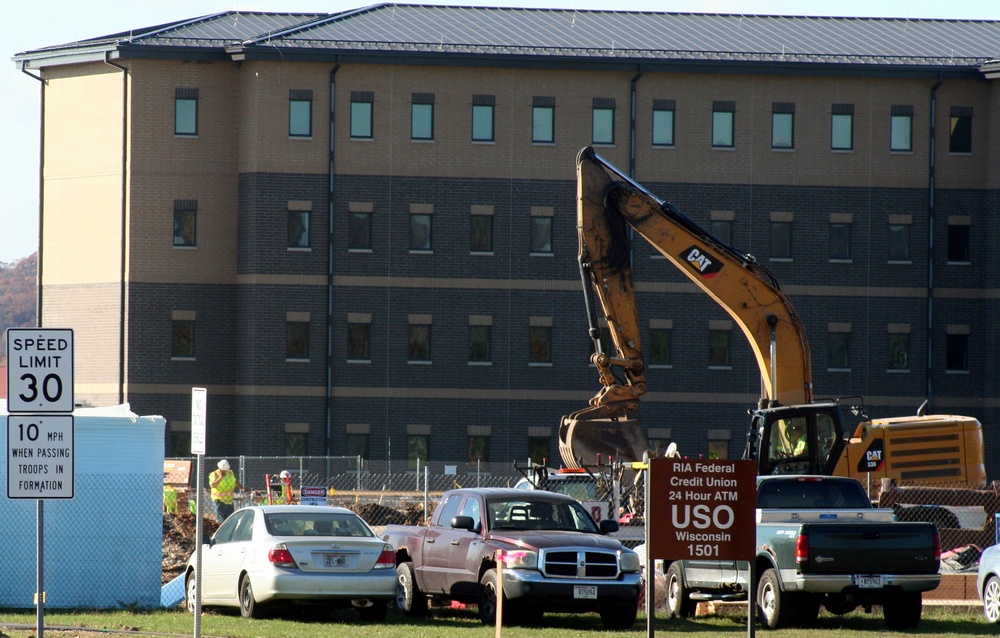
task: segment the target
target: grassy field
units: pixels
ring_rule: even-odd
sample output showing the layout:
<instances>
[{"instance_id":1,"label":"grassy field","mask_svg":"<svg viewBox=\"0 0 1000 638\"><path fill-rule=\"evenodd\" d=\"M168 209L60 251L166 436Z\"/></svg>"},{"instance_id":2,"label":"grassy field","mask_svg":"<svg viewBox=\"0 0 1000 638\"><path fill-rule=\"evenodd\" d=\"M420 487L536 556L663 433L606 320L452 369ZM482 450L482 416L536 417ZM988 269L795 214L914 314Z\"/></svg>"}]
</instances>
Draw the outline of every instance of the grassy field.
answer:
<instances>
[{"instance_id":1,"label":"grassy field","mask_svg":"<svg viewBox=\"0 0 1000 638\"><path fill-rule=\"evenodd\" d=\"M362 624L353 612L338 612L327 618L304 619L290 616L261 620L244 620L237 613L211 612L202 615L201 635L207 638L339 638L350 632L351 638L467 638L493 636L494 630L480 624L474 612L445 610L424 619L413 620L391 614L385 623ZM116 638L123 636L158 638L194 635L194 618L185 612L160 610L152 612L125 612L69 613L49 610L45 615L45 634L58 638ZM838 617L822 613L815 627L807 629L797 628L770 632L756 628L759 635L777 638L850 638L900 635L886 629L878 609L874 614L855 613ZM906 633L939 638L955 638L969 636L996 636L998 627L985 623L979 608L925 607L923 620L917 630ZM686 638L739 638L747 635L746 615L730 611L687 621L656 618L654 632L661 635L682 635ZM546 615L542 627L505 627L502 635L511 638L578 638L584 634L606 634L596 614L576 615ZM0 634L16 638L34 638L35 611L0 611ZM624 638L639 638L647 634L645 616L641 615L632 631L615 633Z\"/></svg>"}]
</instances>

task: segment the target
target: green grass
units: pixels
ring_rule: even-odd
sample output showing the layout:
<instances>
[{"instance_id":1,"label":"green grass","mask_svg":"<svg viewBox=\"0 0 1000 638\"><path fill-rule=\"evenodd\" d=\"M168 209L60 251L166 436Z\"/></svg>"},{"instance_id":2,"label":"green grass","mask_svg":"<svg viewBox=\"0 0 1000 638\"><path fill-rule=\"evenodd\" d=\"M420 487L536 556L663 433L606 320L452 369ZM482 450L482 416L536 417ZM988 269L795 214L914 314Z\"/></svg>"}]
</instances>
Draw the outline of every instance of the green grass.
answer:
<instances>
[{"instance_id":1,"label":"green grass","mask_svg":"<svg viewBox=\"0 0 1000 638\"><path fill-rule=\"evenodd\" d=\"M391 613L385 623L359 623L357 615L351 611L336 612L328 618L302 619L297 615L261 620L244 620L236 613L213 611L202 615L201 634L206 638L338 638L348 634L353 638L479 638L493 635L493 629L482 626L473 611L442 610L425 619L404 618ZM45 615L45 634L61 638L71 637L85 629L101 630L109 638L117 637L123 631L140 631L144 638L161 638L193 635L194 618L183 611L158 610L149 612L124 611L80 612L48 611ZM758 635L776 638L864 638L903 635L886 629L878 609L873 614L855 613L839 617L822 613L815 628L766 631L757 628ZM997 627L986 624L978 607L957 609L926 607L919 629L905 633L938 638L997 635ZM693 620L669 620L661 616L656 619L655 633L666 636L682 634L687 638L740 638L747 635L745 613L731 610ZM542 627L505 627L502 635L511 638L577 638L586 632L597 636L605 633L596 614L573 615L553 614L546 616ZM0 630L12 638L30 638L34 636L35 611L0 611ZM645 616L641 614L632 632L615 632L624 638L640 638L647 634ZM69 632L60 631L64 627L77 628Z\"/></svg>"}]
</instances>

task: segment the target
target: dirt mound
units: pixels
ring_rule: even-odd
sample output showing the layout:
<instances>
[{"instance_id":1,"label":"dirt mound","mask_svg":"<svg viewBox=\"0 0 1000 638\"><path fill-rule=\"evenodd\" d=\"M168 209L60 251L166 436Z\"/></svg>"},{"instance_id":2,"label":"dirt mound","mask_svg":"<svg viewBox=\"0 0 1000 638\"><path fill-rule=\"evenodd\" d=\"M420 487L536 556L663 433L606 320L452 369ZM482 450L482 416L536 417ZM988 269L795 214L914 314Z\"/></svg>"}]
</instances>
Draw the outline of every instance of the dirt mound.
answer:
<instances>
[{"instance_id":1,"label":"dirt mound","mask_svg":"<svg viewBox=\"0 0 1000 638\"><path fill-rule=\"evenodd\" d=\"M194 550L195 546L194 541L196 534L196 516L189 512L182 512L178 514L164 514L163 523L162 584L168 582L183 572L188 558ZM212 518L204 516L202 525L204 535L211 535L218 527L218 523Z\"/></svg>"},{"instance_id":2,"label":"dirt mound","mask_svg":"<svg viewBox=\"0 0 1000 638\"><path fill-rule=\"evenodd\" d=\"M424 521L424 509L422 503L410 505L402 511L376 503L359 503L349 508L372 526L377 527L391 524L422 525Z\"/></svg>"}]
</instances>

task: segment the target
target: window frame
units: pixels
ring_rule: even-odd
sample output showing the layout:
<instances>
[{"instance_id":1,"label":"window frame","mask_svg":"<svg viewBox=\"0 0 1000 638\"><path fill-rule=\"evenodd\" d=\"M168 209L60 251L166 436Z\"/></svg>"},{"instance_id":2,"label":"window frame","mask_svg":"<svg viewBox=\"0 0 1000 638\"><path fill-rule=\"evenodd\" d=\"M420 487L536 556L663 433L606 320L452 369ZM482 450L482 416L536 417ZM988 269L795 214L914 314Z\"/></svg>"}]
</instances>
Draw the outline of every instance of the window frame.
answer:
<instances>
[{"instance_id":1,"label":"window frame","mask_svg":"<svg viewBox=\"0 0 1000 638\"><path fill-rule=\"evenodd\" d=\"M651 143L653 147L664 148L674 148L676 144L676 101L672 99L655 99L651 111ZM668 121L662 121L664 117Z\"/></svg>"},{"instance_id":2,"label":"window frame","mask_svg":"<svg viewBox=\"0 0 1000 638\"><path fill-rule=\"evenodd\" d=\"M469 364L478 365L486 365L492 363L492 325L481 323L479 324L469 324L468 361Z\"/></svg>"},{"instance_id":3,"label":"window frame","mask_svg":"<svg viewBox=\"0 0 1000 638\"><path fill-rule=\"evenodd\" d=\"M913 118L914 110L911 105L892 105L890 111L890 129L889 150L893 153L913 153Z\"/></svg>"},{"instance_id":4,"label":"window frame","mask_svg":"<svg viewBox=\"0 0 1000 638\"><path fill-rule=\"evenodd\" d=\"M827 347L828 362L828 370L837 371L851 371L850 331L828 331Z\"/></svg>"},{"instance_id":5,"label":"window frame","mask_svg":"<svg viewBox=\"0 0 1000 638\"><path fill-rule=\"evenodd\" d=\"M710 328L708 338L708 367L711 369L730 369L732 365L731 351L732 353L732 332L731 328L727 329L717 328Z\"/></svg>"},{"instance_id":6,"label":"window frame","mask_svg":"<svg viewBox=\"0 0 1000 638\"><path fill-rule=\"evenodd\" d=\"M613 146L615 143L615 98L594 98L592 102L592 116L591 139L593 145L604 146Z\"/></svg>"},{"instance_id":7,"label":"window frame","mask_svg":"<svg viewBox=\"0 0 1000 638\"><path fill-rule=\"evenodd\" d=\"M892 332L887 335L887 370L893 372L907 372L910 370L909 361L909 356L910 334L905 332Z\"/></svg>"},{"instance_id":8,"label":"window frame","mask_svg":"<svg viewBox=\"0 0 1000 638\"><path fill-rule=\"evenodd\" d=\"M529 325L529 336L528 364L534 366L550 366L552 363L552 325Z\"/></svg>"},{"instance_id":9,"label":"window frame","mask_svg":"<svg viewBox=\"0 0 1000 638\"><path fill-rule=\"evenodd\" d=\"M769 233L770 249L769 260L790 261L794 259L793 241L794 233L793 226L794 222L786 220L770 220ZM777 249L780 248L784 242L786 249L780 253ZM777 232L785 228L785 232Z\"/></svg>"},{"instance_id":10,"label":"window frame","mask_svg":"<svg viewBox=\"0 0 1000 638\"><path fill-rule=\"evenodd\" d=\"M493 254L493 215L480 215L470 215L470 226L469 249L470 254Z\"/></svg>"},{"instance_id":11,"label":"window frame","mask_svg":"<svg viewBox=\"0 0 1000 638\"><path fill-rule=\"evenodd\" d=\"M951 106L949 121L949 153L955 155L971 155L973 151L973 107Z\"/></svg>"},{"instance_id":12,"label":"window frame","mask_svg":"<svg viewBox=\"0 0 1000 638\"><path fill-rule=\"evenodd\" d=\"M368 91L351 91L349 138L355 140L370 140L374 138L374 92Z\"/></svg>"},{"instance_id":13,"label":"window frame","mask_svg":"<svg viewBox=\"0 0 1000 638\"><path fill-rule=\"evenodd\" d=\"M970 362L969 339L970 335L966 332L946 333L945 352L945 367L946 373L968 373L970 370Z\"/></svg>"},{"instance_id":14,"label":"window frame","mask_svg":"<svg viewBox=\"0 0 1000 638\"><path fill-rule=\"evenodd\" d=\"M713 101L711 136L711 149L735 149L735 101Z\"/></svg>"},{"instance_id":15,"label":"window frame","mask_svg":"<svg viewBox=\"0 0 1000 638\"><path fill-rule=\"evenodd\" d=\"M285 358L286 362L308 362L310 358L310 321L286 320L286 354Z\"/></svg>"},{"instance_id":16,"label":"window frame","mask_svg":"<svg viewBox=\"0 0 1000 638\"><path fill-rule=\"evenodd\" d=\"M194 249L198 247L197 234L198 200L174 200L173 221L174 229L172 243L174 248Z\"/></svg>"},{"instance_id":17,"label":"window frame","mask_svg":"<svg viewBox=\"0 0 1000 638\"><path fill-rule=\"evenodd\" d=\"M887 259L888 263L902 263L907 264L912 262L911 251L911 228L912 224L906 223L896 223L890 222L888 225L888 237L887 246L888 250ZM901 256L896 253L896 248L905 248L905 256ZM897 239L902 236L902 240Z\"/></svg>"},{"instance_id":18,"label":"window frame","mask_svg":"<svg viewBox=\"0 0 1000 638\"><path fill-rule=\"evenodd\" d=\"M550 96L534 96L532 106L532 144L555 144L555 98ZM543 138L539 137L540 129L547 128L543 125L547 125L548 138ZM547 132L543 130L540 132Z\"/></svg>"},{"instance_id":19,"label":"window frame","mask_svg":"<svg viewBox=\"0 0 1000 638\"><path fill-rule=\"evenodd\" d=\"M534 215L530 217L529 242L529 254L534 255L553 255L553 216Z\"/></svg>"},{"instance_id":20,"label":"window frame","mask_svg":"<svg viewBox=\"0 0 1000 638\"><path fill-rule=\"evenodd\" d=\"M306 250L311 248L311 210L297 210L287 209L288 218L288 235L287 248L290 250ZM297 241L293 241L293 233L298 232Z\"/></svg>"},{"instance_id":21,"label":"window frame","mask_svg":"<svg viewBox=\"0 0 1000 638\"><path fill-rule=\"evenodd\" d=\"M795 103L785 102L774 102L772 105L771 149L785 151L790 150L794 150L795 132ZM779 132L779 122L781 130Z\"/></svg>"},{"instance_id":22,"label":"window frame","mask_svg":"<svg viewBox=\"0 0 1000 638\"><path fill-rule=\"evenodd\" d=\"M968 224L959 224L949 223L947 226L946 249L946 260L948 264L955 265L964 265L971 264L971 226Z\"/></svg>"},{"instance_id":23,"label":"window frame","mask_svg":"<svg viewBox=\"0 0 1000 638\"><path fill-rule=\"evenodd\" d=\"M435 112L434 103L435 97L433 93L413 93L411 100L411 141L423 142L434 141L435 137Z\"/></svg>"},{"instance_id":24,"label":"window frame","mask_svg":"<svg viewBox=\"0 0 1000 638\"><path fill-rule=\"evenodd\" d=\"M348 211L347 246L348 250L354 252L371 252L372 248L372 211ZM363 240L359 244L357 240Z\"/></svg>"},{"instance_id":25,"label":"window frame","mask_svg":"<svg viewBox=\"0 0 1000 638\"><path fill-rule=\"evenodd\" d=\"M833 104L831 108L831 128L830 147L831 151L848 152L854 150L853 138L854 130L854 104ZM845 146L842 140L845 134L847 138ZM846 126L847 131L841 130Z\"/></svg>"},{"instance_id":26,"label":"window frame","mask_svg":"<svg viewBox=\"0 0 1000 638\"><path fill-rule=\"evenodd\" d=\"M410 213L409 226L409 253L429 253L433 252L433 215L429 213L415 213ZM424 229L425 232L421 233L419 229ZM421 238L421 234L426 236Z\"/></svg>"},{"instance_id":27,"label":"window frame","mask_svg":"<svg viewBox=\"0 0 1000 638\"><path fill-rule=\"evenodd\" d=\"M196 358L196 319L171 319L172 332L171 347L171 360L192 360ZM190 345L186 348L179 348L185 340ZM180 334L180 332L186 332L186 334Z\"/></svg>"},{"instance_id":28,"label":"window frame","mask_svg":"<svg viewBox=\"0 0 1000 638\"><path fill-rule=\"evenodd\" d=\"M672 328L664 327L649 327L649 358L648 362L650 367L672 367Z\"/></svg>"},{"instance_id":29,"label":"window frame","mask_svg":"<svg viewBox=\"0 0 1000 638\"><path fill-rule=\"evenodd\" d=\"M195 88L175 88L174 137L193 138L199 136L199 90ZM182 126L182 124L188 124L187 120L191 120L189 126ZM181 109L182 105L188 108Z\"/></svg>"},{"instance_id":30,"label":"window frame","mask_svg":"<svg viewBox=\"0 0 1000 638\"><path fill-rule=\"evenodd\" d=\"M289 89L288 121L288 133L290 139L311 139L313 135L313 90ZM300 121L304 117L304 122Z\"/></svg>"},{"instance_id":31,"label":"window frame","mask_svg":"<svg viewBox=\"0 0 1000 638\"><path fill-rule=\"evenodd\" d=\"M473 95L471 118L471 141L475 143L495 143L495 95Z\"/></svg>"},{"instance_id":32,"label":"window frame","mask_svg":"<svg viewBox=\"0 0 1000 638\"><path fill-rule=\"evenodd\" d=\"M348 320L345 332L347 353L346 360L350 363L371 363L371 325L370 321L354 321Z\"/></svg>"},{"instance_id":33,"label":"window frame","mask_svg":"<svg viewBox=\"0 0 1000 638\"><path fill-rule=\"evenodd\" d=\"M408 346L407 359L408 363L430 363L432 354L432 332L430 323L414 323L410 322L408 326Z\"/></svg>"},{"instance_id":34,"label":"window frame","mask_svg":"<svg viewBox=\"0 0 1000 638\"><path fill-rule=\"evenodd\" d=\"M829 224L829 260L836 262L849 262L853 261L852 250L852 236L853 226L852 222L832 221ZM837 252L838 244L842 244L843 248L842 252Z\"/></svg>"}]
</instances>

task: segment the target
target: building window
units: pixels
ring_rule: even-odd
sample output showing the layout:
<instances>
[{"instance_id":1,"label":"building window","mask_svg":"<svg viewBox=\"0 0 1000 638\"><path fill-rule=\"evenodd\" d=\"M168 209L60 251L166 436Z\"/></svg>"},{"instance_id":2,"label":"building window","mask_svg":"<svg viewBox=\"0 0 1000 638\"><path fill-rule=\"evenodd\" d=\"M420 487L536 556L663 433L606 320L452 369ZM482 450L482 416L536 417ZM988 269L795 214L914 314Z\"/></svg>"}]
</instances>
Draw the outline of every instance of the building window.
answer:
<instances>
[{"instance_id":1,"label":"building window","mask_svg":"<svg viewBox=\"0 0 1000 638\"><path fill-rule=\"evenodd\" d=\"M373 139L373 111L374 93L370 91L351 91L351 98L350 123L350 137L353 139Z\"/></svg>"},{"instance_id":2,"label":"building window","mask_svg":"<svg viewBox=\"0 0 1000 638\"><path fill-rule=\"evenodd\" d=\"M532 317L529 322L529 363L552 363L551 343L552 335L552 325L551 318L541 317Z\"/></svg>"},{"instance_id":3,"label":"building window","mask_svg":"<svg viewBox=\"0 0 1000 638\"><path fill-rule=\"evenodd\" d=\"M193 318L189 319L182 319L174 318L172 321L172 347L171 356L175 358L191 358L195 357L195 321Z\"/></svg>"},{"instance_id":4,"label":"building window","mask_svg":"<svg viewBox=\"0 0 1000 638\"><path fill-rule=\"evenodd\" d=\"M413 362L431 362L431 326L429 318L415 318L411 317L409 327L408 361Z\"/></svg>"},{"instance_id":5,"label":"building window","mask_svg":"<svg viewBox=\"0 0 1000 638\"><path fill-rule=\"evenodd\" d=\"M289 137L312 137L312 108L313 94L312 90L289 89Z\"/></svg>"},{"instance_id":6,"label":"building window","mask_svg":"<svg viewBox=\"0 0 1000 638\"><path fill-rule=\"evenodd\" d=\"M972 125L973 107L952 106L951 108L950 119L949 152L954 153L967 154L972 152Z\"/></svg>"},{"instance_id":7,"label":"building window","mask_svg":"<svg viewBox=\"0 0 1000 638\"><path fill-rule=\"evenodd\" d=\"M169 433L169 443L168 456L173 457L187 457L191 455L191 434L190 430L175 430L171 429Z\"/></svg>"},{"instance_id":8,"label":"building window","mask_svg":"<svg viewBox=\"0 0 1000 638\"><path fill-rule=\"evenodd\" d=\"M710 223L710 231L714 237L726 245L732 245L732 233L733 219L712 219Z\"/></svg>"},{"instance_id":9,"label":"building window","mask_svg":"<svg viewBox=\"0 0 1000 638\"><path fill-rule=\"evenodd\" d=\"M537 206L532 206L530 212L530 245L529 250L531 254L550 254L553 252L552 243L552 223L554 211L553 207Z\"/></svg>"},{"instance_id":10,"label":"building window","mask_svg":"<svg viewBox=\"0 0 1000 638\"><path fill-rule=\"evenodd\" d=\"M550 96L533 96L532 115L532 142L536 143L549 144L554 143L554 120L555 98Z\"/></svg>"},{"instance_id":11,"label":"building window","mask_svg":"<svg viewBox=\"0 0 1000 638\"><path fill-rule=\"evenodd\" d=\"M367 433L347 433L345 443L345 452L347 456L361 457L363 459L369 459L369 441L370 435Z\"/></svg>"},{"instance_id":12,"label":"building window","mask_svg":"<svg viewBox=\"0 0 1000 638\"><path fill-rule=\"evenodd\" d=\"M473 213L470 217L470 225L469 248L471 253L493 254L493 223L492 206L473 206Z\"/></svg>"},{"instance_id":13,"label":"building window","mask_svg":"<svg viewBox=\"0 0 1000 638\"><path fill-rule=\"evenodd\" d=\"M831 369L837 369L844 370L850 368L850 333L849 329L840 327L830 327L828 334L828 367Z\"/></svg>"},{"instance_id":14,"label":"building window","mask_svg":"<svg viewBox=\"0 0 1000 638\"><path fill-rule=\"evenodd\" d=\"M432 251L432 215L424 213L411 213L410 218L410 251Z\"/></svg>"},{"instance_id":15,"label":"building window","mask_svg":"<svg viewBox=\"0 0 1000 638\"><path fill-rule=\"evenodd\" d=\"M358 362L369 362L371 358L370 351L371 315L362 313L349 313L347 320L347 360Z\"/></svg>"},{"instance_id":16,"label":"building window","mask_svg":"<svg viewBox=\"0 0 1000 638\"><path fill-rule=\"evenodd\" d=\"M724 460L729 458L729 437L725 438L709 438L707 443L709 459L720 459Z\"/></svg>"},{"instance_id":17,"label":"building window","mask_svg":"<svg viewBox=\"0 0 1000 638\"><path fill-rule=\"evenodd\" d=\"M913 114L913 107L909 105L891 105L890 128L890 151L897 152L912 152L913 148L912 134Z\"/></svg>"},{"instance_id":18,"label":"building window","mask_svg":"<svg viewBox=\"0 0 1000 638\"><path fill-rule=\"evenodd\" d=\"M309 330L310 322L307 320L304 321L297 318L286 319L286 360L309 360Z\"/></svg>"},{"instance_id":19,"label":"building window","mask_svg":"<svg viewBox=\"0 0 1000 638\"><path fill-rule=\"evenodd\" d=\"M370 251L372 247L372 219L371 206L359 206L350 206L348 216L348 226L347 241L349 250Z\"/></svg>"},{"instance_id":20,"label":"building window","mask_svg":"<svg viewBox=\"0 0 1000 638\"><path fill-rule=\"evenodd\" d=\"M308 455L308 432L295 432L285 431L285 456L291 456L295 457Z\"/></svg>"},{"instance_id":21,"label":"building window","mask_svg":"<svg viewBox=\"0 0 1000 638\"><path fill-rule=\"evenodd\" d=\"M947 237L947 261L950 263L971 263L971 258L970 249L971 237L969 221L965 219L956 220L955 218L950 218L949 221Z\"/></svg>"},{"instance_id":22,"label":"building window","mask_svg":"<svg viewBox=\"0 0 1000 638\"><path fill-rule=\"evenodd\" d=\"M174 207L173 224L174 228L173 241L173 246L178 247L195 247L197 244L197 200L174 200Z\"/></svg>"},{"instance_id":23,"label":"building window","mask_svg":"<svg viewBox=\"0 0 1000 638\"><path fill-rule=\"evenodd\" d=\"M792 221L781 219L773 219L770 223L770 237L771 259L792 259L793 255L792 250Z\"/></svg>"},{"instance_id":24,"label":"building window","mask_svg":"<svg viewBox=\"0 0 1000 638\"><path fill-rule=\"evenodd\" d=\"M483 462L489 462L489 448L490 436L474 435L469 437L469 456L468 460L470 463Z\"/></svg>"},{"instance_id":25,"label":"building window","mask_svg":"<svg viewBox=\"0 0 1000 638\"><path fill-rule=\"evenodd\" d=\"M909 366L908 358L909 356L909 334L905 332L891 332L888 336L888 369L893 371L908 370Z\"/></svg>"},{"instance_id":26,"label":"building window","mask_svg":"<svg viewBox=\"0 0 1000 638\"><path fill-rule=\"evenodd\" d=\"M713 101L712 124L712 148L734 148L734 137L735 101Z\"/></svg>"},{"instance_id":27,"label":"building window","mask_svg":"<svg viewBox=\"0 0 1000 638\"><path fill-rule=\"evenodd\" d=\"M175 91L175 135L182 136L198 136L198 88L177 88Z\"/></svg>"},{"instance_id":28,"label":"building window","mask_svg":"<svg viewBox=\"0 0 1000 638\"><path fill-rule=\"evenodd\" d=\"M794 121L795 103L783 102L774 102L772 105L772 134L771 147L774 149L790 149L794 148Z\"/></svg>"},{"instance_id":29,"label":"building window","mask_svg":"<svg viewBox=\"0 0 1000 638\"><path fill-rule=\"evenodd\" d=\"M419 434L409 434L407 437L407 454L408 468L415 471L418 467L425 466L429 459L429 435Z\"/></svg>"},{"instance_id":30,"label":"building window","mask_svg":"<svg viewBox=\"0 0 1000 638\"><path fill-rule=\"evenodd\" d=\"M652 116L652 142L653 146L662 146L671 147L675 145L675 114L676 102L672 99L657 99L653 101Z\"/></svg>"},{"instance_id":31,"label":"building window","mask_svg":"<svg viewBox=\"0 0 1000 638\"><path fill-rule=\"evenodd\" d=\"M830 260L841 261L848 261L852 259L851 252L851 244L852 224L850 220L844 218L849 216L839 215L833 216L832 214L829 229L829 244Z\"/></svg>"},{"instance_id":32,"label":"building window","mask_svg":"<svg viewBox=\"0 0 1000 638\"><path fill-rule=\"evenodd\" d=\"M910 262L910 223L906 223L890 220L888 229L889 233L888 250L888 260L891 262Z\"/></svg>"},{"instance_id":33,"label":"building window","mask_svg":"<svg viewBox=\"0 0 1000 638\"><path fill-rule=\"evenodd\" d=\"M494 142L495 107L495 95L473 95L472 100L472 141L477 142Z\"/></svg>"},{"instance_id":34,"label":"building window","mask_svg":"<svg viewBox=\"0 0 1000 638\"><path fill-rule=\"evenodd\" d=\"M310 229L311 211L307 210L288 210L288 248L308 248L310 245Z\"/></svg>"},{"instance_id":35,"label":"building window","mask_svg":"<svg viewBox=\"0 0 1000 638\"><path fill-rule=\"evenodd\" d=\"M650 326L649 337L649 361L650 365L663 366L671 365L671 350L672 328L668 325Z\"/></svg>"},{"instance_id":36,"label":"building window","mask_svg":"<svg viewBox=\"0 0 1000 638\"><path fill-rule=\"evenodd\" d=\"M969 369L969 336L967 332L952 326L948 327L949 332L946 336L946 370L952 372L967 372Z\"/></svg>"},{"instance_id":37,"label":"building window","mask_svg":"<svg viewBox=\"0 0 1000 638\"><path fill-rule=\"evenodd\" d=\"M412 93L411 108L411 139L416 140L434 140L434 99L435 97L433 93Z\"/></svg>"},{"instance_id":38,"label":"building window","mask_svg":"<svg viewBox=\"0 0 1000 638\"><path fill-rule=\"evenodd\" d=\"M853 128L854 108L854 104L833 104L831 118L831 150L853 150Z\"/></svg>"},{"instance_id":39,"label":"building window","mask_svg":"<svg viewBox=\"0 0 1000 638\"><path fill-rule=\"evenodd\" d=\"M489 318L470 318L469 333L469 342L468 359L470 363L487 363L491 361L491 331L492 327L489 322Z\"/></svg>"},{"instance_id":40,"label":"building window","mask_svg":"<svg viewBox=\"0 0 1000 638\"><path fill-rule=\"evenodd\" d=\"M615 144L614 127L615 98L594 98L592 105L592 144L598 144L611 145Z\"/></svg>"},{"instance_id":41,"label":"building window","mask_svg":"<svg viewBox=\"0 0 1000 638\"><path fill-rule=\"evenodd\" d=\"M730 355L731 329L710 328L709 335L709 366L714 367L726 367L730 366Z\"/></svg>"},{"instance_id":42,"label":"building window","mask_svg":"<svg viewBox=\"0 0 1000 638\"><path fill-rule=\"evenodd\" d=\"M546 436L528 436L528 447L529 457L532 464L546 464L550 455L550 438Z\"/></svg>"}]
</instances>

